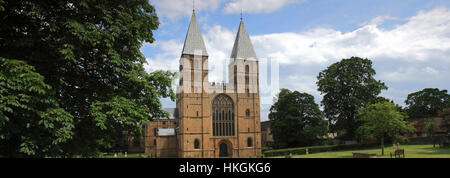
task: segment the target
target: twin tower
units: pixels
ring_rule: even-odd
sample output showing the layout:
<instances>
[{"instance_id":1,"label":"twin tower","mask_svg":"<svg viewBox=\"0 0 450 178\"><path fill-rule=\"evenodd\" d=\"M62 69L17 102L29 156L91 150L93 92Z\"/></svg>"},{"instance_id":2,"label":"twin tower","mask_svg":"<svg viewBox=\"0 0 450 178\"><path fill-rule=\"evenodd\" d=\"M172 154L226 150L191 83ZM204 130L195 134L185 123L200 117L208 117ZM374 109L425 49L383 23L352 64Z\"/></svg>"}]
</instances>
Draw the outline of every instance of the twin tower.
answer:
<instances>
[{"instance_id":1,"label":"twin tower","mask_svg":"<svg viewBox=\"0 0 450 178\"><path fill-rule=\"evenodd\" d=\"M179 124L176 130L178 153L178 157L200 158L227 157L240 157L261 156L261 148L260 107L258 61L250 39L241 18L241 20L232 51L228 67L228 79L229 83L210 83L208 80L208 55L202 35L196 19L195 13L193 13L190 22L180 60L180 79L177 88L177 97L176 104L178 115L177 119Z\"/></svg>"}]
</instances>

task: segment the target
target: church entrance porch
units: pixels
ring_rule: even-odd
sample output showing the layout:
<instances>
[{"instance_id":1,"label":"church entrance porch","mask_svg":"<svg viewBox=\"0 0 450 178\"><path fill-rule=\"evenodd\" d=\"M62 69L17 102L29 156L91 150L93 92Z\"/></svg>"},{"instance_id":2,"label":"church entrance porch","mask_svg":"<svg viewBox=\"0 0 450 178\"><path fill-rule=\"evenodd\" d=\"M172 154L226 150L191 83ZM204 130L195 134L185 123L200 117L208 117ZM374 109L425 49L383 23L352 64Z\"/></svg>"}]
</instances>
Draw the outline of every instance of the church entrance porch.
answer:
<instances>
[{"instance_id":1,"label":"church entrance porch","mask_svg":"<svg viewBox=\"0 0 450 178\"><path fill-rule=\"evenodd\" d=\"M230 141L226 140L223 140L219 142L219 157L232 157L232 146Z\"/></svg>"}]
</instances>

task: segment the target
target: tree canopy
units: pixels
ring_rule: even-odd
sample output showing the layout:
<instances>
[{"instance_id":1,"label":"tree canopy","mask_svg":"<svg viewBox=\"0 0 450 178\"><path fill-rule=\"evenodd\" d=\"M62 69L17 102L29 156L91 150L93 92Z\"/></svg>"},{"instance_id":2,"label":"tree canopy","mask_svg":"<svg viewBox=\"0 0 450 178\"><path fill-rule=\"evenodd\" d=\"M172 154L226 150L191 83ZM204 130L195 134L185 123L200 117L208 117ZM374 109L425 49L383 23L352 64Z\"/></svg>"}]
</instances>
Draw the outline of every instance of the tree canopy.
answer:
<instances>
[{"instance_id":1,"label":"tree canopy","mask_svg":"<svg viewBox=\"0 0 450 178\"><path fill-rule=\"evenodd\" d=\"M324 119L323 114L320 110L318 105L314 102L314 98L312 95L305 93L301 93L297 91L291 91L287 89L281 89L280 93L278 94L276 102L271 106L269 115L271 132L276 146L286 146L290 147L311 145L317 142L320 137L327 134L327 121Z\"/></svg>"},{"instance_id":2,"label":"tree canopy","mask_svg":"<svg viewBox=\"0 0 450 178\"><path fill-rule=\"evenodd\" d=\"M438 114L445 109L450 107L450 96L447 92L447 90L440 90L437 88L426 88L418 92L410 93L405 101L406 105L407 105L406 110L410 118L417 118L436 117L440 115Z\"/></svg>"},{"instance_id":3,"label":"tree canopy","mask_svg":"<svg viewBox=\"0 0 450 178\"><path fill-rule=\"evenodd\" d=\"M47 155L57 155L62 153L61 143L66 143L73 135L73 116L60 107L52 91L50 86L44 83L44 77L34 71L34 67L28 65L22 61L5 59L0 57L0 96L0 154L4 155L19 156L22 154L41 157Z\"/></svg>"},{"instance_id":4,"label":"tree canopy","mask_svg":"<svg viewBox=\"0 0 450 178\"><path fill-rule=\"evenodd\" d=\"M355 132L359 125L356 118L358 109L362 108L371 101L375 100L382 90L388 87L382 82L373 78L376 73L372 66L371 60L357 57L350 57L352 58L342 60L331 65L326 69L319 73L317 85L318 85L318 89L324 96L321 105L324 106L325 117L331 121L331 130L340 133L343 138L352 139L355 137Z\"/></svg>"},{"instance_id":5,"label":"tree canopy","mask_svg":"<svg viewBox=\"0 0 450 178\"><path fill-rule=\"evenodd\" d=\"M152 43L154 40L152 31L158 28L159 22L153 6L146 0L123 0L101 1L92 0L72 1L68 0L58 1L43 0L37 1L13 0L0 0L0 57L19 60L30 66L26 71L40 77L40 83L35 82L30 84L30 88L40 87L54 103L46 117L57 115L65 119L57 121L65 123L56 128L71 130L63 142L57 142L61 151L59 156L72 156L76 155L95 156L103 149L115 144L117 135L124 131L138 136L141 132L141 124L147 122L153 118L167 116L165 112L161 110L160 98L165 97L176 98L171 86L175 73L164 71L146 72L143 65L146 61L140 49L144 42ZM1 103L3 114L10 121L20 121L26 123L27 118L12 114L17 112L16 108L12 108L12 112L6 112L5 104ZM11 153L20 148L14 145L6 145ZM5 96L18 96L9 92L13 90L1 88L6 91ZM10 81L12 76L7 74L0 82ZM36 144L39 140L29 140L28 143ZM23 124L14 130L24 129ZM32 103L25 104L29 107L35 107ZM30 80L24 77L16 80ZM31 156L29 152L19 152ZM18 70L12 68L1 70ZM37 129L29 133L37 133ZM15 60L11 63L20 63ZM3 124L1 130L5 129Z\"/></svg>"},{"instance_id":6,"label":"tree canopy","mask_svg":"<svg viewBox=\"0 0 450 178\"><path fill-rule=\"evenodd\" d=\"M397 110L397 107L393 103L389 102L379 102L381 103L370 104L365 107L358 110L358 119L361 123L361 126L357 130L358 135L362 136L362 138L381 138L382 152L384 155L384 138L389 137L393 138L398 141L403 139L402 134L407 133L413 130L413 126L408 122L405 119L403 114Z\"/></svg>"}]
</instances>

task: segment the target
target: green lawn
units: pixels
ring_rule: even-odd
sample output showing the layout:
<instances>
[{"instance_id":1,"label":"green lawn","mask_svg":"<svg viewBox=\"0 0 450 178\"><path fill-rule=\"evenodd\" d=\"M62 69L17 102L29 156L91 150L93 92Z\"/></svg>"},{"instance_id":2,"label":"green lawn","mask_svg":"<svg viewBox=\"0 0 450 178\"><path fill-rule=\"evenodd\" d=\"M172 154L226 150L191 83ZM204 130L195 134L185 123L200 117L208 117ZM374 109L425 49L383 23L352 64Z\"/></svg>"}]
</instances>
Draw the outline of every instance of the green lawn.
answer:
<instances>
[{"instance_id":1,"label":"green lawn","mask_svg":"<svg viewBox=\"0 0 450 178\"><path fill-rule=\"evenodd\" d=\"M450 149L448 148L443 149L439 149L437 144L437 148L433 148L433 145L401 145L400 148L405 150L405 157L408 158L450 158ZM391 144L391 146L385 146L385 155L381 157L381 147L377 148L357 150L335 151L318 153L306 155L293 155L294 158L352 158L352 152L361 152L376 153L378 158L390 158L390 152L393 152L393 148ZM273 158L284 158L284 156L279 156L277 157L270 157Z\"/></svg>"},{"instance_id":2,"label":"green lawn","mask_svg":"<svg viewBox=\"0 0 450 178\"><path fill-rule=\"evenodd\" d=\"M127 154L127 157L123 156L125 155L123 153L120 157L119 155L119 153L117 157L114 157L114 154L112 153L106 153L101 156L99 157L101 158L140 158L138 153ZM149 154L142 154L146 157L144 158L147 158L151 155Z\"/></svg>"}]
</instances>

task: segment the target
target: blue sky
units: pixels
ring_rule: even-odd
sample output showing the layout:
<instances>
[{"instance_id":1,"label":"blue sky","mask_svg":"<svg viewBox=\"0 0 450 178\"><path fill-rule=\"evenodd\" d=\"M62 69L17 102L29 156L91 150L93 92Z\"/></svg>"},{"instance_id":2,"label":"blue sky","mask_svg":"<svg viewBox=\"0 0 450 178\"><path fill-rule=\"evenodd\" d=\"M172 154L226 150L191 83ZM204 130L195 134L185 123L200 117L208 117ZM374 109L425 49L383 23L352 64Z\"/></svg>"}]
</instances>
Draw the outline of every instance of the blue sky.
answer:
<instances>
[{"instance_id":1,"label":"blue sky","mask_svg":"<svg viewBox=\"0 0 450 178\"><path fill-rule=\"evenodd\" d=\"M408 94L428 87L444 89L450 88L450 13L450 1L446 0L335 0L195 0L196 14L209 55L211 82L224 80L222 68L229 57L239 23L241 8L244 13L244 22L259 58L274 60L279 66L279 87L312 94L319 105L322 98L315 84L317 75L329 65L343 58L357 56L371 59L377 74L375 78L386 83L389 88L380 95L393 99L398 104L403 105ZM156 42L152 44L145 44L141 49L147 59L146 71L163 70L177 71L179 58L192 11L192 0L150 0L151 4L155 5L161 24L158 30L154 31ZM261 120L266 120L274 92L260 92L269 94L262 99ZM164 98L163 107L175 107L174 103Z\"/></svg>"}]
</instances>

